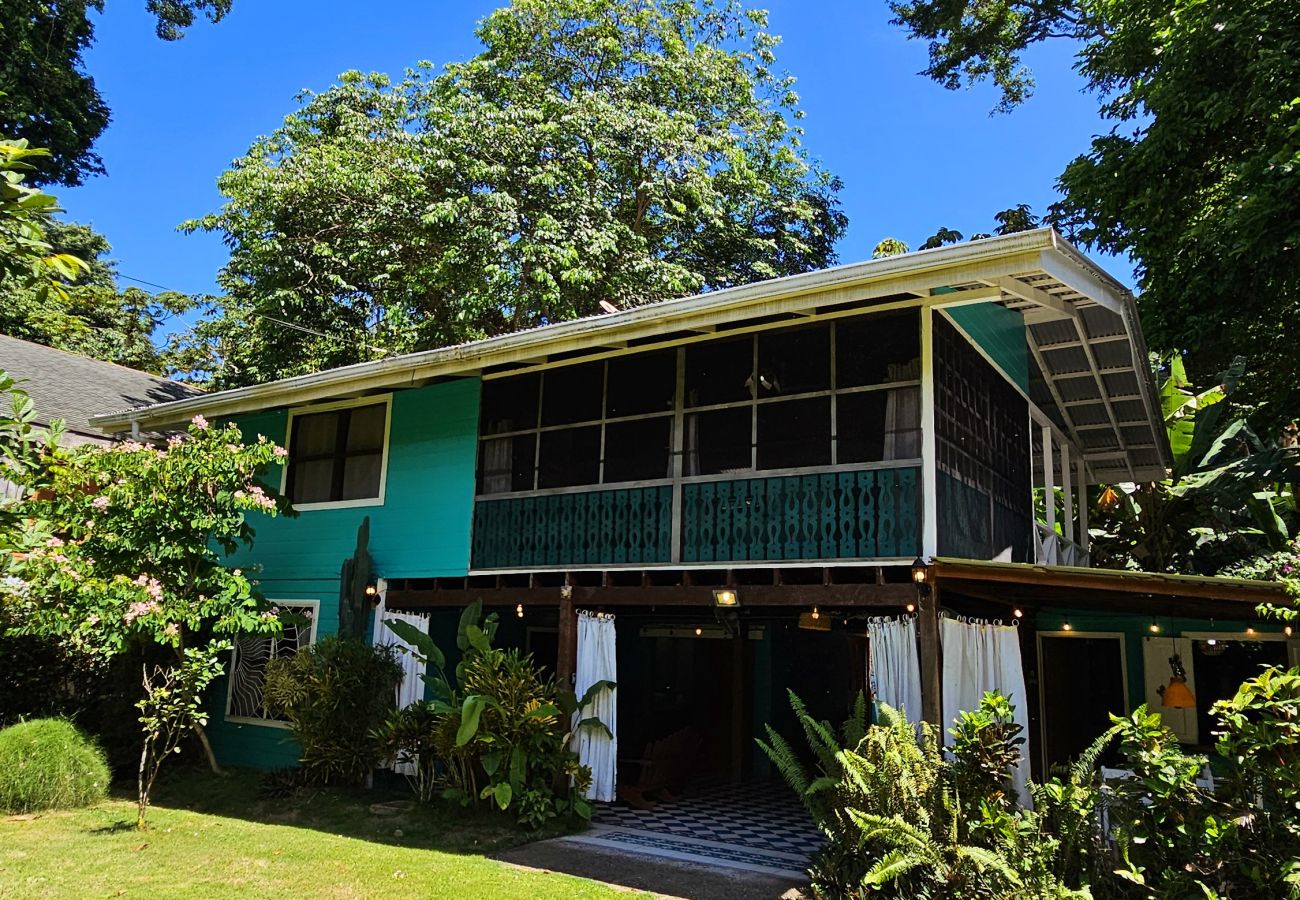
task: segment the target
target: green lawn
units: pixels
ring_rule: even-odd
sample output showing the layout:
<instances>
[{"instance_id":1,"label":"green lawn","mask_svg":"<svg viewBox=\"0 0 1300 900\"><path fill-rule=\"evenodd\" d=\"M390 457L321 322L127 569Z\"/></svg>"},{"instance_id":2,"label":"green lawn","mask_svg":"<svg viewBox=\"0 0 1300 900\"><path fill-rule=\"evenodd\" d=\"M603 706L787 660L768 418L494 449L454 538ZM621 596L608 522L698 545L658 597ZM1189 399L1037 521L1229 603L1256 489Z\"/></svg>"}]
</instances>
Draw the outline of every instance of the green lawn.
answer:
<instances>
[{"instance_id":1,"label":"green lawn","mask_svg":"<svg viewBox=\"0 0 1300 900\"><path fill-rule=\"evenodd\" d=\"M626 897L627 893L592 881L562 875L519 870L482 856L530 840L501 816L442 806L386 817L370 815L369 804L386 797L369 792L303 790L291 798L257 799L256 776L241 772L224 779L183 770L160 790L147 833L134 830L134 805L126 799L114 799L95 808L0 819L0 897L386 897L581 898Z\"/></svg>"}]
</instances>

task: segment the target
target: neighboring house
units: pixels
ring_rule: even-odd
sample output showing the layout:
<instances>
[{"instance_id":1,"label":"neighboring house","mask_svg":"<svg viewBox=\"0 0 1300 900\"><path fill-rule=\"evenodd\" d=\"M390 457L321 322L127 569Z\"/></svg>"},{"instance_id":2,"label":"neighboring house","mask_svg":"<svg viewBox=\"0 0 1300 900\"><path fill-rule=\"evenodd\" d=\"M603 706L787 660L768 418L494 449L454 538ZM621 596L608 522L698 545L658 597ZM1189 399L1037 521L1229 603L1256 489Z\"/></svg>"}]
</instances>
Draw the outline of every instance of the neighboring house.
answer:
<instances>
[{"instance_id":1,"label":"neighboring house","mask_svg":"<svg viewBox=\"0 0 1300 900\"><path fill-rule=\"evenodd\" d=\"M162 403L200 396L202 392L195 388L147 373L0 334L0 369L19 381L19 386L34 402L39 425L47 428L54 419L62 419L66 428L61 442L65 447L88 443L107 445L130 433L107 433L89 424L91 416L109 409ZM14 489L8 482L0 481L0 494L11 495ZM154 438L158 435L146 434L141 439Z\"/></svg>"},{"instance_id":2,"label":"neighboring house","mask_svg":"<svg viewBox=\"0 0 1300 900\"><path fill-rule=\"evenodd\" d=\"M258 687L266 660L337 629L341 568L366 517L380 591L389 609L429 612L433 636L451 650L457 611L478 597L501 613L500 641L528 649L566 680L575 672L577 611L602 610L616 614L620 743L629 758L665 734L691 728L703 737L695 771L734 779L764 771L753 740L768 722L791 734L785 690L794 689L818 715L840 721L853 691L867 688L937 722L990 686L1009 691L1026 721L1036 770L1078 751L1116 713L1161 698L1175 651L1187 667L1196 707L1163 710L1188 743L1207 743L1207 706L1261 661L1286 661L1289 645L1280 627L1255 621L1254 604L1283 596L1279 585L1088 569L1087 485L1162 478L1169 458L1157 394L1131 294L1051 230L1043 229L819 271L256 386L166 402L103 404L92 424L111 433L177 426L196 414L227 419L288 446L289 462L274 478L302 515L255 522L256 544L238 563L256 565L267 598L311 609L313 625L277 641L244 642L210 733L224 761L266 767L293 763L295 748L262 708ZM999 675L971 649L990 634L996 639ZM986 618L1019 623L994 633L970 621ZM1037 515L1035 490L1060 498Z\"/></svg>"}]
</instances>

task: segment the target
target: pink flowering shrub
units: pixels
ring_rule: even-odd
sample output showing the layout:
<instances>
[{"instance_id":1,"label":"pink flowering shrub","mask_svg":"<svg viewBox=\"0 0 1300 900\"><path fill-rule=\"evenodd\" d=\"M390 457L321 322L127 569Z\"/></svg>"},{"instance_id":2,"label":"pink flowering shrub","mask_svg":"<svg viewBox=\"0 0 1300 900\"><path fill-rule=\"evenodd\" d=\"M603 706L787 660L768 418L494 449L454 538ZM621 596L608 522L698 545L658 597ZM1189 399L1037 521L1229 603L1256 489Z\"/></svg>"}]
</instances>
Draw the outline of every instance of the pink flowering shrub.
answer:
<instances>
[{"instance_id":1,"label":"pink flowering shrub","mask_svg":"<svg viewBox=\"0 0 1300 900\"><path fill-rule=\"evenodd\" d=\"M259 480L278 459L278 447L262 438L246 445L236 425L215 426L197 415L184 435L173 435L162 449L131 440L110 448L87 447L64 453L50 472L53 498L27 501L32 515L51 524L54 535L30 550L19 573L27 589L6 602L20 604L24 630L57 635L85 650L105 656L116 654L128 641L146 639L180 650L222 635L278 632L279 621L261 616L266 607L247 574L222 564L224 558L254 538L247 512L275 516L288 510L286 501Z\"/></svg>"}]
</instances>

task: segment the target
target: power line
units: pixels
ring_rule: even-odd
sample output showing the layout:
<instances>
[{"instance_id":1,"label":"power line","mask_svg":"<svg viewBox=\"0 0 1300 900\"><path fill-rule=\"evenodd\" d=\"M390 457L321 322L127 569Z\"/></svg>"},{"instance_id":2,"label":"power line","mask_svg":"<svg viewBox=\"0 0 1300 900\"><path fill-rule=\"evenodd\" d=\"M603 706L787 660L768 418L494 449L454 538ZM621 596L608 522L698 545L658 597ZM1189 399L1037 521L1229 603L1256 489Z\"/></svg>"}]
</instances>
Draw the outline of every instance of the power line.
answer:
<instances>
[{"instance_id":1,"label":"power line","mask_svg":"<svg viewBox=\"0 0 1300 900\"><path fill-rule=\"evenodd\" d=\"M330 340L344 341L343 337L319 331L291 322L256 312L250 312L249 315L297 331ZM186 293L150 281L119 273L117 277L173 293ZM389 351L362 338L361 344L364 349L376 351L385 356L389 355ZM167 318L174 317L177 313L168 313Z\"/></svg>"}]
</instances>

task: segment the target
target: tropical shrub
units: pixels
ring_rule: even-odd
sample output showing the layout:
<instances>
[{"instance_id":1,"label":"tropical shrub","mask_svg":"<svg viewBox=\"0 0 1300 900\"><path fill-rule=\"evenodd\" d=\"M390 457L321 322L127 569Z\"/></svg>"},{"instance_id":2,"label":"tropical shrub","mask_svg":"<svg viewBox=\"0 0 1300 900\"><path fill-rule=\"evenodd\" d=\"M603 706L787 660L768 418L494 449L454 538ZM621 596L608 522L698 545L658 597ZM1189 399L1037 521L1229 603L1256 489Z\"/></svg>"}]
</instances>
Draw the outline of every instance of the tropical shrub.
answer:
<instances>
[{"instance_id":1,"label":"tropical shrub","mask_svg":"<svg viewBox=\"0 0 1300 900\"><path fill-rule=\"evenodd\" d=\"M456 642L462 656L452 679L446 671L445 656L430 637L407 623L391 620L386 625L420 653L428 670L424 677L434 698L393 714L376 735L388 754L415 765L412 786L424 801L438 795L467 805L490 800L499 810L511 812L520 823L535 829L554 817L572 814L589 819L592 809L585 796L592 775L569 748L573 728L607 728L596 719L575 716L600 691L612 687L612 683L598 682L581 701L543 676L530 655L491 647L498 621L496 613L484 614L478 601L462 612Z\"/></svg>"},{"instance_id":2,"label":"tropical shrub","mask_svg":"<svg viewBox=\"0 0 1300 900\"><path fill-rule=\"evenodd\" d=\"M394 647L374 646L359 640L329 636L290 656L272 660L267 668L264 696L268 710L284 717L301 745L301 765L308 780L324 784L360 784L385 755L373 732L386 720L395 707L396 689L403 676Z\"/></svg>"},{"instance_id":3,"label":"tropical shrub","mask_svg":"<svg viewBox=\"0 0 1300 900\"><path fill-rule=\"evenodd\" d=\"M9 814L49 809L71 808L91 805L106 798L110 774L105 756L96 745L68 721L61 719L40 719L17 724L0 731L0 811Z\"/></svg>"},{"instance_id":4,"label":"tropical shrub","mask_svg":"<svg viewBox=\"0 0 1300 900\"><path fill-rule=\"evenodd\" d=\"M1222 771L1214 783L1206 779L1207 758L1183 752L1175 737L1145 705L1126 717L1112 716L1112 726L1063 773L1031 788L1035 809L1021 808L1007 781L1022 742L1006 697L987 693L978 710L962 714L954 723L950 751L941 757L931 726L913 727L888 707L881 707L879 723L861 731L854 717L838 736L828 723L813 721L796 697L791 700L806 735L816 771L806 768L790 745L769 729L770 743L760 742L826 834L829 845L814 858L810 873L815 891L822 897L933 897L1300 898L1300 672L1273 669L1245 682L1234 697L1215 705L1218 763ZM1097 765L1112 745L1127 775L1103 784Z\"/></svg>"}]
</instances>

